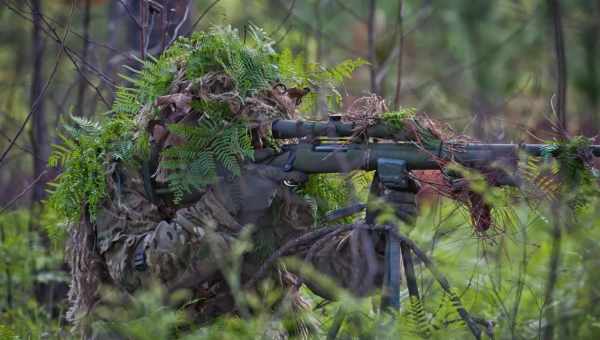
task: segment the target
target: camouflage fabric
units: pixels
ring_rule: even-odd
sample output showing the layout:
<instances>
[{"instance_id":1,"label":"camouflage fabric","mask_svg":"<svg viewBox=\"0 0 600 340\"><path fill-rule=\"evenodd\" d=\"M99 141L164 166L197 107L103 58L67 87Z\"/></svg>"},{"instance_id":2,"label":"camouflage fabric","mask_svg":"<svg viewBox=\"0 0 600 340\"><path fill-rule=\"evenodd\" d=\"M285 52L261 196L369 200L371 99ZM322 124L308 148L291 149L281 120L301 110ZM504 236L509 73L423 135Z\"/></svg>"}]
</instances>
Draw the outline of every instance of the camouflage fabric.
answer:
<instances>
[{"instance_id":1,"label":"camouflage fabric","mask_svg":"<svg viewBox=\"0 0 600 340\"><path fill-rule=\"evenodd\" d=\"M204 322L222 314L236 311L233 299L221 275L216 257L226 254L242 229L250 224L255 226L255 252L266 251L262 256L246 256L242 270L242 281L251 276L260 265L262 260L288 241L315 228L314 212L311 204L284 183L294 182L300 184L306 181L306 175L259 164L247 164L240 177L231 178L225 177L207 189L193 195L195 199L172 212L166 211L147 199L142 179L134 173L123 173L119 184L111 183L114 189L110 200L106 202L95 223L97 253L107 274L102 284L130 293L159 281L169 292L184 288L192 292L192 299L203 301L188 306L193 318ZM384 244L382 235L364 230L353 230L322 241L309 261L314 267L357 295L365 295L380 287L383 278ZM416 210L414 189L403 192L389 192L382 189L384 199L391 202L399 217L408 220L413 218ZM309 280L305 280L308 287L323 298L331 298L331 294ZM297 290L296 284L288 285L283 283L297 280L292 273L285 273L281 286ZM300 307L305 305L299 293L294 293ZM306 251L296 254L303 259L307 256ZM270 243L267 247L260 248L260 244Z\"/></svg>"}]
</instances>

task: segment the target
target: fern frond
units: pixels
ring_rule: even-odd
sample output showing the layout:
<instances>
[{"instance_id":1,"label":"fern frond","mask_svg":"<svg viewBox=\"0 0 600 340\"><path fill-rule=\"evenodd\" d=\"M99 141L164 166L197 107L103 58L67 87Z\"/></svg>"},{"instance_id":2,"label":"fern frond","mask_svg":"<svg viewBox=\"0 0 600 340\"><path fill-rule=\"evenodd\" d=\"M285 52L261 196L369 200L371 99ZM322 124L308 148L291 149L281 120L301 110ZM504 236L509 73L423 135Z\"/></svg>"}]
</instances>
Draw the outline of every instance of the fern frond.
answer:
<instances>
[{"instance_id":1,"label":"fern frond","mask_svg":"<svg viewBox=\"0 0 600 340\"><path fill-rule=\"evenodd\" d=\"M413 333L423 338L427 339L431 337L432 331L430 324L424 309L423 305L419 299L415 296L410 296L409 300L408 313L409 319L411 324L410 327Z\"/></svg>"}]
</instances>

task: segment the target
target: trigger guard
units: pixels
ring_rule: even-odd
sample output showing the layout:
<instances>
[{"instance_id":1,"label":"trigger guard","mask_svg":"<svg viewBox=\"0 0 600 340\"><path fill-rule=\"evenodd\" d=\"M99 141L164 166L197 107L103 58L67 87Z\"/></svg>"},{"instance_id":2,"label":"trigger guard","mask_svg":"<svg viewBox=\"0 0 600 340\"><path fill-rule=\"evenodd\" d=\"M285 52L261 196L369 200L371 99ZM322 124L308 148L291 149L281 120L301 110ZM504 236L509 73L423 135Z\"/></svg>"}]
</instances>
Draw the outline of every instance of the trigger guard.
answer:
<instances>
[{"instance_id":1,"label":"trigger guard","mask_svg":"<svg viewBox=\"0 0 600 340\"><path fill-rule=\"evenodd\" d=\"M299 184L294 182L291 180L284 179L283 181L282 181L284 185L291 188L298 187L299 185Z\"/></svg>"}]
</instances>

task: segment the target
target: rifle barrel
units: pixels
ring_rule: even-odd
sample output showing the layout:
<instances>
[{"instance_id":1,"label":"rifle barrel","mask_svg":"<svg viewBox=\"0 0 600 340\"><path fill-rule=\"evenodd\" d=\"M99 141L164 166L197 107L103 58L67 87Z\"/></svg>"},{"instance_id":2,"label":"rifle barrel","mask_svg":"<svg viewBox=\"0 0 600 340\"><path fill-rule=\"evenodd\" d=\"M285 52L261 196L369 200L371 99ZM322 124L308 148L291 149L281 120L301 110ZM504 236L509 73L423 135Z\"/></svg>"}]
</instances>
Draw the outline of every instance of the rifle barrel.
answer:
<instances>
[{"instance_id":1,"label":"rifle barrel","mask_svg":"<svg viewBox=\"0 0 600 340\"><path fill-rule=\"evenodd\" d=\"M284 139L311 137L336 137L341 138L354 136L356 132L356 125L352 123L345 123L335 119L331 119L327 122L292 120L277 120L272 123L273 138ZM533 156L542 156L547 145L543 144L487 144L471 143L466 145L465 150L470 151L488 151L498 155L507 154L513 154L519 150L527 153ZM409 141L409 135L405 133L393 131L390 127L383 124L379 124L369 127L366 131L366 135L370 137L400 141ZM600 145L591 145L592 154L596 157L600 157Z\"/></svg>"},{"instance_id":2,"label":"rifle barrel","mask_svg":"<svg viewBox=\"0 0 600 340\"><path fill-rule=\"evenodd\" d=\"M539 144L464 144L455 150L446 146L442 147L425 149L410 142L401 142L399 143L376 143L366 144L352 143L348 144L330 143L315 145L305 143L284 145L282 153L268 158L267 164L308 173L323 173L346 172L359 169L366 170L376 170L378 158L404 160L409 170L430 170L439 169L440 165L437 159L453 160L466 166L473 166L489 164L499 160L515 160L519 155L520 150L534 156L541 156L546 145ZM592 151L595 156L600 156L600 145L592 145Z\"/></svg>"}]
</instances>

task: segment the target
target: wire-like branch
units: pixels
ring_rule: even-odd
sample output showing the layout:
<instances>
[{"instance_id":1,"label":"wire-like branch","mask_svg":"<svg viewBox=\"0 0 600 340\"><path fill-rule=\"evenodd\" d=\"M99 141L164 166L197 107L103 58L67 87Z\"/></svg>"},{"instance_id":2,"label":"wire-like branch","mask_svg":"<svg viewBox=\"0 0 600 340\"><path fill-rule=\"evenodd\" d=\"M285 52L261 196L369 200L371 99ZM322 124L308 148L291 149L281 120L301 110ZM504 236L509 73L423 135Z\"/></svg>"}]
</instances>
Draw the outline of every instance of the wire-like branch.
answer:
<instances>
[{"instance_id":1,"label":"wire-like branch","mask_svg":"<svg viewBox=\"0 0 600 340\"><path fill-rule=\"evenodd\" d=\"M136 18L129 7L124 1L125 0L118 0L118 2L122 5L130 19L135 23L138 28L138 29L142 29L142 25L140 23ZM141 1L143 0L138 0Z\"/></svg>"},{"instance_id":2,"label":"wire-like branch","mask_svg":"<svg viewBox=\"0 0 600 340\"><path fill-rule=\"evenodd\" d=\"M354 9L347 5L344 1L340 0L335 0L335 3L354 18L359 21L363 23L367 23L364 17L357 13Z\"/></svg>"},{"instance_id":3,"label":"wire-like branch","mask_svg":"<svg viewBox=\"0 0 600 340\"><path fill-rule=\"evenodd\" d=\"M24 121L18 130L14 138L12 138L12 141L4 151L0 157L0 165L14 146L16 142L23 132L32 115L36 113L40 105L44 98L46 92L49 86L52 82L57 71L63 54L64 48L63 48L69 32L70 22L74 9L75 5L73 0L69 16L68 24L64 31L63 37L61 40L61 47L58 51L55 63L48 79L44 85L37 98L33 102L31 111L27 115ZM10 8L10 5L5 2L6 6Z\"/></svg>"},{"instance_id":4,"label":"wire-like branch","mask_svg":"<svg viewBox=\"0 0 600 340\"><path fill-rule=\"evenodd\" d=\"M191 34L196 28L199 23L208 13L220 0L214 0L202 13L196 20L192 25L189 30L185 35L187 36Z\"/></svg>"},{"instance_id":5,"label":"wire-like branch","mask_svg":"<svg viewBox=\"0 0 600 340\"><path fill-rule=\"evenodd\" d=\"M40 173L32 182L20 193L0 209L0 214L4 213L7 210L33 188L37 183L41 181L43 177L47 174L48 170L46 169Z\"/></svg>"},{"instance_id":6,"label":"wire-like branch","mask_svg":"<svg viewBox=\"0 0 600 340\"><path fill-rule=\"evenodd\" d=\"M44 25L41 29L49 38L59 45L60 48L64 50L65 55L70 59L78 72L80 71L79 64L84 65L97 74L100 80L112 87L116 87L116 86L112 79L87 61L82 59L80 55L64 43L56 30L42 14L41 18ZM2 0L9 9L20 17L32 23L32 19L16 8L6 0ZM96 89L96 92L100 92L95 85L88 81L88 84ZM69 29L68 33L72 33L70 26L65 29ZM103 100L108 107L110 105L104 100Z\"/></svg>"},{"instance_id":7,"label":"wire-like branch","mask_svg":"<svg viewBox=\"0 0 600 340\"><path fill-rule=\"evenodd\" d=\"M445 74L435 79L431 79L423 82L409 89L410 92L416 92L422 89L439 83L444 80L452 78L465 71L482 63L492 56L496 54L510 42L521 34L533 20L535 16L531 14L521 26L510 33L507 37L478 58L471 61L455 67L448 67L452 69Z\"/></svg>"},{"instance_id":8,"label":"wire-like branch","mask_svg":"<svg viewBox=\"0 0 600 340\"><path fill-rule=\"evenodd\" d=\"M272 37L276 36L279 32L285 25L291 16L292 13L295 6L296 0L292 0L292 1L288 10L284 18L280 23L276 29L272 32L270 36Z\"/></svg>"},{"instance_id":9,"label":"wire-like branch","mask_svg":"<svg viewBox=\"0 0 600 340\"><path fill-rule=\"evenodd\" d=\"M188 0L185 11L183 17L178 24L175 29L172 37L168 44L169 47L177 38L179 34L180 29L181 29L187 20L188 18L192 2L191 0Z\"/></svg>"}]
</instances>

